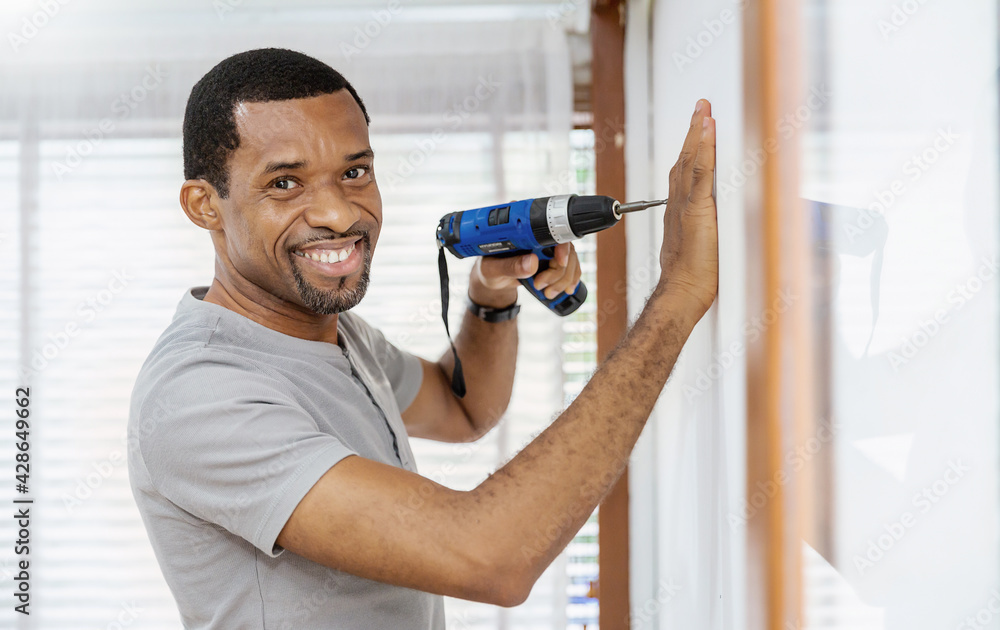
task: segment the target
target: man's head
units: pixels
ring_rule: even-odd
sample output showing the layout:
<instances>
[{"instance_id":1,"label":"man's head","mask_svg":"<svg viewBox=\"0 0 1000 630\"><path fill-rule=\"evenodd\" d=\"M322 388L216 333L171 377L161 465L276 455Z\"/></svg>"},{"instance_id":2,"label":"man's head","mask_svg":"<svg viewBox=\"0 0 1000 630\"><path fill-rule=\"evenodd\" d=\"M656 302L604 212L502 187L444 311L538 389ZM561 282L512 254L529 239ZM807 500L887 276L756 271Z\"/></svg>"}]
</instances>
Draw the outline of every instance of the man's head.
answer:
<instances>
[{"instance_id":1,"label":"man's head","mask_svg":"<svg viewBox=\"0 0 1000 630\"><path fill-rule=\"evenodd\" d=\"M297 52L280 49L261 49L238 54L221 61L195 85L187 103L183 128L185 182L180 201L191 220L211 231L217 254L217 280L221 273L232 287L251 297L264 297L261 291L314 313L333 314L357 305L367 288L371 256L381 226L381 201L372 168L373 156L368 137L368 115L360 98L344 77L324 63Z\"/></svg>"}]
</instances>

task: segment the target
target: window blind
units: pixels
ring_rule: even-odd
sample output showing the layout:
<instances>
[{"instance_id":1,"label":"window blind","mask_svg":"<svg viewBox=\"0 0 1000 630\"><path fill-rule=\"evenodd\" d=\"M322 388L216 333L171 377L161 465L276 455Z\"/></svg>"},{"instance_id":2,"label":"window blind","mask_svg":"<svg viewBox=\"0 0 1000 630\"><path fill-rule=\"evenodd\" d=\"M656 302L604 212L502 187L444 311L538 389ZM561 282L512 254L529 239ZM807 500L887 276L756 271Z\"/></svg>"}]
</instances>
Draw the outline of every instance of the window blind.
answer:
<instances>
[{"instance_id":1,"label":"window blind","mask_svg":"<svg viewBox=\"0 0 1000 630\"><path fill-rule=\"evenodd\" d=\"M181 146L177 138L137 138L111 141L62 181L43 166L62 156L65 145L59 140L44 141L40 148L40 208L29 224L33 292L31 357L44 357L31 365L36 434L37 482L46 499L37 506L37 617L51 627L71 627L81 619L112 623L122 611L143 610L138 627L176 627L179 621L131 497L124 462L124 428L133 378L155 336L167 325L183 288L209 282L214 254L207 234L193 225L172 203L179 180ZM439 216L451 209L494 201L486 141L472 134L458 138L429 166L448 171L454 164L479 165L460 188L436 196L433 203L406 203L405 191L385 192L385 226L377 249L370 292L358 311L400 345L430 358L439 355L445 342L440 317L433 229ZM471 489L534 437L576 393L593 368L593 309L589 303L565 322L525 299L517 388L503 426L475 444L452 445L415 440L421 473L451 487ZM563 606L570 622L586 623L597 616L586 594L596 574L596 522L592 519L556 565L564 575L546 575L522 609L507 611L452 599L447 606L449 621L477 628L496 627L498 615L549 628L551 611ZM10 263L4 282L5 316L11 320L3 340L6 365L17 364L17 248L3 249ZM373 134L377 169L401 152L412 138ZM593 242L578 244L586 280L594 290ZM455 296L464 294L469 261L452 260ZM5 212L5 232L16 233L16 211ZM17 157L9 146L5 159ZM459 322L460 306L451 316Z\"/></svg>"},{"instance_id":2,"label":"window blind","mask_svg":"<svg viewBox=\"0 0 1000 630\"><path fill-rule=\"evenodd\" d=\"M32 375L34 484L41 489L33 531L33 616L27 621L0 607L0 627L105 628L127 619L129 628L177 628L181 624L131 497L124 457L128 401L135 375L155 340L169 322L184 289L211 281L214 254L208 234L190 223L176 203L181 178L180 116L190 85L215 62L233 51L264 45L286 45L314 54L307 43L340 41L319 29L287 28L281 37L262 40L245 21L212 50L162 44L163 32L152 32L142 45L134 38L145 28L139 11L132 29L115 22L142 59L184 50L183 60L164 59L166 82L68 172L55 168L89 128L108 114L115 95L142 77L141 62L123 62L87 78L60 63L40 66L17 85L27 94L42 94L36 138L25 146L15 140L0 140L0 180L12 192L0 199L0 320L0 377L12 392L22 346L28 357L50 355ZM326 59L345 72L365 98L373 119L371 133L385 209L385 225L375 258L371 288L359 311L401 346L431 359L444 350L433 237L437 219L447 211L509 199L572 191L561 176L568 166L570 82L564 49L534 42L552 40L552 26L544 21L486 25L498 43L510 39L510 48L446 65L447 52L401 63L393 76L393 45L413 51L412 40L434 41L433 27L399 22L395 45L384 37L357 59ZM420 472L454 487L473 487L544 427L573 394L572 383L588 370L575 358L567 376L561 354L578 353L580 316L564 321L527 302L521 316L521 352L515 398L503 427L474 445L417 444ZM592 574L592 543L583 537L545 574L524 606L509 610L451 600L446 607L449 628L562 628L574 620L583 624L594 605L576 583ZM21 266L20 196L27 181L37 201L23 230L29 265ZM464 100L486 76L505 87L475 105ZM451 260L454 296L463 295L470 261ZM112 36L102 49L80 48L80 56L108 56L124 61ZM435 128L450 124L449 113L463 121L430 150L425 147ZM0 579L11 588L12 550L0 547ZM27 117L28 111L0 102L4 119ZM467 39L479 37L474 24L451 28ZM1 436L0 450L12 454L12 437ZM0 499L12 498L13 487L0 484ZM0 535L12 541L10 523L3 522ZM460 299L452 316L458 322Z\"/></svg>"}]
</instances>

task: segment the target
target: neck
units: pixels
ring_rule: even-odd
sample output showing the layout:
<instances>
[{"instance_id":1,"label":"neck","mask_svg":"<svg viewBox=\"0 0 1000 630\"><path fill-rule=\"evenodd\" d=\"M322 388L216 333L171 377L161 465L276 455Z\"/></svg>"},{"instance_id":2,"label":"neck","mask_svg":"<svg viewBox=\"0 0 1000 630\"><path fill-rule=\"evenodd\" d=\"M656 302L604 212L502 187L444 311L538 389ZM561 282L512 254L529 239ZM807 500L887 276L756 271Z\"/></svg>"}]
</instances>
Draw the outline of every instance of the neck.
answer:
<instances>
[{"instance_id":1,"label":"neck","mask_svg":"<svg viewBox=\"0 0 1000 630\"><path fill-rule=\"evenodd\" d=\"M216 275L203 300L229 309L273 330L302 339L338 344L338 314L322 315L305 310L300 306L293 304L255 286L250 290L241 290L217 271Z\"/></svg>"}]
</instances>

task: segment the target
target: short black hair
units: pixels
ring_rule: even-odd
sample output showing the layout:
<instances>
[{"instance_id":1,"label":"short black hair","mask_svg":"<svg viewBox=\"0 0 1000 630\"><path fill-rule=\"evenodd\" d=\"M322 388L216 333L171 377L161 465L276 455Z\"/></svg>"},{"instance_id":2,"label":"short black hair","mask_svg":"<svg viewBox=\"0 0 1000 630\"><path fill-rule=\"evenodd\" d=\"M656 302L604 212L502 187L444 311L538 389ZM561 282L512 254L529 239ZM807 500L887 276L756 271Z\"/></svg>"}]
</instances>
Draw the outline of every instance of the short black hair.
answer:
<instances>
[{"instance_id":1,"label":"short black hair","mask_svg":"<svg viewBox=\"0 0 1000 630\"><path fill-rule=\"evenodd\" d=\"M223 199L229 195L229 178L228 159L241 143L233 111L240 102L266 102L313 97L346 89L360 106L366 122L371 123L364 104L353 87L341 74L325 63L299 52L286 49L265 48L240 53L226 58L211 69L193 88L187 102L183 124L183 145L184 175L186 179L204 179L214 186Z\"/></svg>"}]
</instances>

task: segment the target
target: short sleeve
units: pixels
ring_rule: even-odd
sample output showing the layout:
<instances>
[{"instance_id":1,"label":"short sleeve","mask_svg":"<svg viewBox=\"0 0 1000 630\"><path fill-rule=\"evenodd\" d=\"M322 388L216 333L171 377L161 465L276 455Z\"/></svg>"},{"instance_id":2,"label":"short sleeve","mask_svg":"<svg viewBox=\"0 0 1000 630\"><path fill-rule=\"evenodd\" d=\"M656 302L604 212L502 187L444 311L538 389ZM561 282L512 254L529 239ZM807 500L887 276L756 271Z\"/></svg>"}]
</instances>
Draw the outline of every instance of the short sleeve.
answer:
<instances>
[{"instance_id":1,"label":"short sleeve","mask_svg":"<svg viewBox=\"0 0 1000 630\"><path fill-rule=\"evenodd\" d=\"M371 326L359 317L353 316L352 323L358 333L363 335L373 354L389 381L397 402L398 409L402 412L411 404L416 397L422 384L423 376L423 368L420 360L417 356L399 348L387 340L381 331Z\"/></svg>"},{"instance_id":2,"label":"short sleeve","mask_svg":"<svg viewBox=\"0 0 1000 630\"><path fill-rule=\"evenodd\" d=\"M203 520L214 523L243 538L273 558L283 552L275 540L300 501L326 471L346 457L356 453L331 434L320 431L314 419L282 392L280 380L219 351L200 349L197 358L178 361L150 389L140 405L139 414L147 418L141 425L148 428L139 439L139 452L154 488L178 507Z\"/></svg>"}]
</instances>

